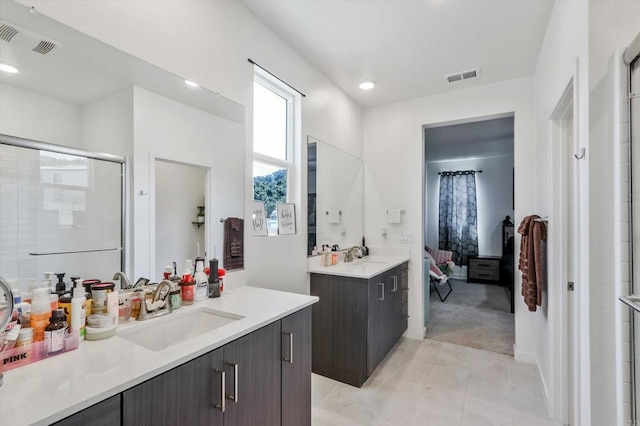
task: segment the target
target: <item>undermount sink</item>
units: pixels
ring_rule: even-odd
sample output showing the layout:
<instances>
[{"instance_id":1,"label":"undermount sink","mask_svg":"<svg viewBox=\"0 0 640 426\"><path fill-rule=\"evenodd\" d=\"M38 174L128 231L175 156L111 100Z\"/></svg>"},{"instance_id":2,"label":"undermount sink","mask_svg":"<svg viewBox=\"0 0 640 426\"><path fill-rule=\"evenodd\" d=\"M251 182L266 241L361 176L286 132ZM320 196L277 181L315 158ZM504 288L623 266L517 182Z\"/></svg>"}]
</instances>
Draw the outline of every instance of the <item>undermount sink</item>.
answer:
<instances>
[{"instance_id":1,"label":"undermount sink","mask_svg":"<svg viewBox=\"0 0 640 426\"><path fill-rule=\"evenodd\" d=\"M147 321L131 330L124 330L118 334L121 338L154 351L160 351L189 339L200 335L234 322L245 317L234 314L206 308L199 308L188 313L175 313L168 315L161 319Z\"/></svg>"}]
</instances>

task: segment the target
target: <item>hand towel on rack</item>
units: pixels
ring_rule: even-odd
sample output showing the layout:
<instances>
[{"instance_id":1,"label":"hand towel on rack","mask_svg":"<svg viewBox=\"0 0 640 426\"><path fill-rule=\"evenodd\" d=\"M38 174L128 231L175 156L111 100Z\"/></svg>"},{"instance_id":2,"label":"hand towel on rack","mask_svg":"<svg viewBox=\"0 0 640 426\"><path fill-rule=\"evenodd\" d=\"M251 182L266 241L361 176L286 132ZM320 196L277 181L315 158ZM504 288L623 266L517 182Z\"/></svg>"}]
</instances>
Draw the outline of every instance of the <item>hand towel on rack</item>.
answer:
<instances>
[{"instance_id":1,"label":"hand towel on rack","mask_svg":"<svg viewBox=\"0 0 640 426\"><path fill-rule=\"evenodd\" d=\"M338 224L340 223L341 215L341 211L336 210L334 211L328 211L327 213L328 219L327 217L327 222L331 224Z\"/></svg>"},{"instance_id":2,"label":"hand towel on rack","mask_svg":"<svg viewBox=\"0 0 640 426\"><path fill-rule=\"evenodd\" d=\"M402 210L400 209L389 209L391 210L387 210L387 223L392 224L396 224L401 223Z\"/></svg>"},{"instance_id":3,"label":"hand towel on rack","mask_svg":"<svg viewBox=\"0 0 640 426\"><path fill-rule=\"evenodd\" d=\"M243 252L244 238L243 240L244 228L244 220L240 218L230 218L225 219L224 228L224 266L226 270L241 269L244 267L243 261L244 259Z\"/></svg>"},{"instance_id":4,"label":"hand towel on rack","mask_svg":"<svg viewBox=\"0 0 640 426\"><path fill-rule=\"evenodd\" d=\"M543 241L546 241L547 237L546 223L542 222L538 222L534 219L541 219L537 214L524 217L517 231L522 235L518 268L522 273L522 286L521 293L528 308L532 312L536 311L537 306L541 306L542 298L542 290L545 280L543 265L543 256Z\"/></svg>"}]
</instances>

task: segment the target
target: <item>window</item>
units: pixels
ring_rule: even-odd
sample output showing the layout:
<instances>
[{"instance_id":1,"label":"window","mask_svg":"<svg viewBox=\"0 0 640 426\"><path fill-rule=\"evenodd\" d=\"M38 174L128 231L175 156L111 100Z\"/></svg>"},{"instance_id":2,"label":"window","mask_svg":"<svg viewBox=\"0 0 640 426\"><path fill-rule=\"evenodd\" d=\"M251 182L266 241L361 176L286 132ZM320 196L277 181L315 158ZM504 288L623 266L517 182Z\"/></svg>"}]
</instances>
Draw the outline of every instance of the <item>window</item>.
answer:
<instances>
[{"instance_id":1,"label":"window","mask_svg":"<svg viewBox=\"0 0 640 426\"><path fill-rule=\"evenodd\" d=\"M276 203L290 202L292 184L294 177L293 145L294 141L294 109L297 97L289 88L257 68L254 80L253 146L253 200L264 201L267 220L268 235L277 235Z\"/></svg>"}]
</instances>

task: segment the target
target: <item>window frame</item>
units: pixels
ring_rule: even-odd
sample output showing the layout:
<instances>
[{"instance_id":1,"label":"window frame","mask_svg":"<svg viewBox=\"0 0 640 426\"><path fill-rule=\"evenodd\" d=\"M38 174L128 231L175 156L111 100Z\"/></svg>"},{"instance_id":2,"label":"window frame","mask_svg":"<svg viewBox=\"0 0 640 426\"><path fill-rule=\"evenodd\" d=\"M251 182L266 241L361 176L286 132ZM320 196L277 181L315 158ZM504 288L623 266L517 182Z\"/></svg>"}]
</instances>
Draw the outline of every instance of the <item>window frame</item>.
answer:
<instances>
[{"instance_id":1,"label":"window frame","mask_svg":"<svg viewBox=\"0 0 640 426\"><path fill-rule=\"evenodd\" d=\"M286 100L286 151L285 160L256 152L254 147L253 149L252 165L251 198L255 201L254 181L253 170L256 162L286 170L287 179L286 182L286 196L284 202L288 203L293 202L294 198L292 192L294 188L293 180L296 178L295 174L296 166L295 162L296 154L295 144L296 118L296 111L298 100L297 94L286 85L258 67L255 67L253 83L261 85ZM255 102L253 105L253 113L255 117ZM252 137L255 141L255 128ZM269 233L269 237L278 233Z\"/></svg>"}]
</instances>

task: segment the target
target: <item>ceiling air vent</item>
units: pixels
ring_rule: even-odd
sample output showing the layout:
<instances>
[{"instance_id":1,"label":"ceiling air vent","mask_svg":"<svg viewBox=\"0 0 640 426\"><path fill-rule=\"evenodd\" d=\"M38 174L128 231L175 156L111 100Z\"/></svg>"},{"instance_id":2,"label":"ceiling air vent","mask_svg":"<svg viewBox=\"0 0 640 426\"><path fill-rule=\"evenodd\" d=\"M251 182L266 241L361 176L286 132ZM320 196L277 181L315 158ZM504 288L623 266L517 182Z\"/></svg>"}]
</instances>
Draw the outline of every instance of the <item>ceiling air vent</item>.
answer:
<instances>
[{"instance_id":1,"label":"ceiling air vent","mask_svg":"<svg viewBox=\"0 0 640 426\"><path fill-rule=\"evenodd\" d=\"M56 48L60 47L60 43L57 42L25 29L5 21L0 20L0 40L7 42L19 49L28 50L44 55L50 52Z\"/></svg>"},{"instance_id":2,"label":"ceiling air vent","mask_svg":"<svg viewBox=\"0 0 640 426\"><path fill-rule=\"evenodd\" d=\"M450 74L444 76L445 80L449 83L475 78L479 77L480 73L479 67L474 69L468 70Z\"/></svg>"}]
</instances>

